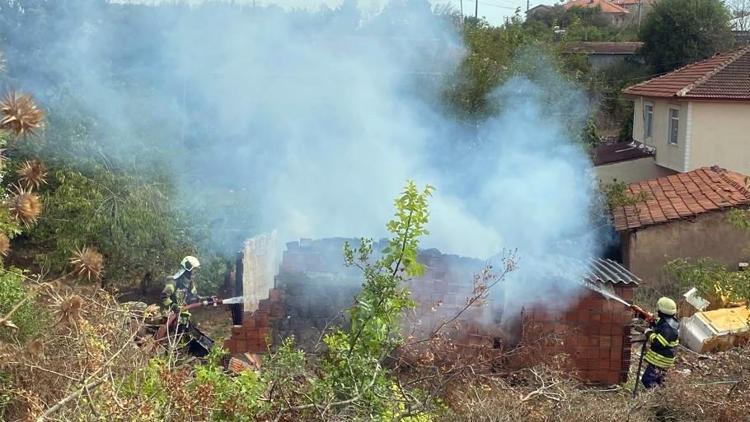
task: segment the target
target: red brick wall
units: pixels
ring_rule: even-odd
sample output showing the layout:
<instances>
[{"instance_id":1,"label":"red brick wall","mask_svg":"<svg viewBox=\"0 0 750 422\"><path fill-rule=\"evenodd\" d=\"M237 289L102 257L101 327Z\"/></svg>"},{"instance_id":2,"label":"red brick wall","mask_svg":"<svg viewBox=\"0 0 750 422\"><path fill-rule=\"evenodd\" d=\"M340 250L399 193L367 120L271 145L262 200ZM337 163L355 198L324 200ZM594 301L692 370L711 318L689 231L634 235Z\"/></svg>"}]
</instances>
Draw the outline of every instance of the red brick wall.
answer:
<instances>
[{"instance_id":1,"label":"red brick wall","mask_svg":"<svg viewBox=\"0 0 750 422\"><path fill-rule=\"evenodd\" d=\"M250 313L245 313L243 316L242 326L233 326L231 337L224 342L224 347L233 354L243 353L247 352L252 353L261 353L266 352L271 344L273 336L272 329L274 321L284 316L283 297L283 291L279 289L273 289L269 291L269 298L260 300L257 311Z\"/></svg>"},{"instance_id":2,"label":"red brick wall","mask_svg":"<svg viewBox=\"0 0 750 422\"><path fill-rule=\"evenodd\" d=\"M550 356L560 353L568 354L570 364L576 369L581 380L589 383L610 385L626 381L630 364L630 333L633 314L630 309L617 302L607 299L592 291L583 296L575 305L562 314L551 314L538 307L524 313L524 338L528 340L547 337L550 341L545 342L544 354ZM615 286L615 293L628 301L633 301L633 287Z\"/></svg>"}]
</instances>

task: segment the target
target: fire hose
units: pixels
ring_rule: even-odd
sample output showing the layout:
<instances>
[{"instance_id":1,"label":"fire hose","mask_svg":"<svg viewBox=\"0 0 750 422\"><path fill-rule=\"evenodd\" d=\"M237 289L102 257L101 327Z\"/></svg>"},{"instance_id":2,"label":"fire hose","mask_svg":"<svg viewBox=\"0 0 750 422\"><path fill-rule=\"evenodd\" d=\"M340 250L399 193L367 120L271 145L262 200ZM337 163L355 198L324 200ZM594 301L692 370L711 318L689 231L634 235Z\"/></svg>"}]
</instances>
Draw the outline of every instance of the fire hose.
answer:
<instances>
[{"instance_id":1,"label":"fire hose","mask_svg":"<svg viewBox=\"0 0 750 422\"><path fill-rule=\"evenodd\" d=\"M185 305L180 308L180 312L171 312L167 319L166 323L160 327L155 335L155 340L160 341L166 337L170 327L174 326L181 312L187 311L206 306L229 305L243 303L244 297L242 296L223 299L212 297L208 298L189 304Z\"/></svg>"}]
</instances>

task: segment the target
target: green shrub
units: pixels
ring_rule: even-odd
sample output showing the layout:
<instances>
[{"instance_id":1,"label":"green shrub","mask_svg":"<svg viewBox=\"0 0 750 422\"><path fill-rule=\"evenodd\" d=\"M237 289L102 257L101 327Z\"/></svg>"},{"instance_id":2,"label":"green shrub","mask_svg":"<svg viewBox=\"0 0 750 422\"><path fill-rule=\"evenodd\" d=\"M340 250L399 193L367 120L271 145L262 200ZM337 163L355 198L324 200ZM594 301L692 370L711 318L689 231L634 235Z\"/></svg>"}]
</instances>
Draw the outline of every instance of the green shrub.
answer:
<instances>
[{"instance_id":1,"label":"green shrub","mask_svg":"<svg viewBox=\"0 0 750 422\"><path fill-rule=\"evenodd\" d=\"M610 209L625 206L633 206L649 199L648 195L643 192L633 195L628 190L627 184L621 181L614 180L613 182L600 184L599 189L602 195L606 205Z\"/></svg>"},{"instance_id":2,"label":"green shrub","mask_svg":"<svg viewBox=\"0 0 750 422\"><path fill-rule=\"evenodd\" d=\"M38 251L37 260L54 271L63 273L69 258L76 249L85 245L95 247L105 256L105 280L123 286L139 285L144 279L151 278L157 279L175 269L176 265L184 255L196 252L189 242L180 214L173 207L164 184L140 179L130 174L101 167L92 166L84 170L64 166L50 173L50 186L44 194L45 212L38 225L30 234L31 243Z\"/></svg>"},{"instance_id":3,"label":"green shrub","mask_svg":"<svg viewBox=\"0 0 750 422\"><path fill-rule=\"evenodd\" d=\"M695 287L701 295L719 305L723 302L732 302L750 299L750 271L729 271L721 264L709 258L704 258L696 260L677 259L668 263L665 268L668 273L674 277L681 287L685 289Z\"/></svg>"},{"instance_id":4,"label":"green shrub","mask_svg":"<svg viewBox=\"0 0 750 422\"><path fill-rule=\"evenodd\" d=\"M236 376L229 376L221 363L226 353L219 348L215 348L210 354L206 363L197 367L195 373L195 377L190 387L196 394L205 391L211 391L209 417L214 420L254 421L261 412L268 407L267 403L260 399L266 388L265 378L270 374L264 373L263 379L254 371L244 371Z\"/></svg>"},{"instance_id":5,"label":"green shrub","mask_svg":"<svg viewBox=\"0 0 750 422\"><path fill-rule=\"evenodd\" d=\"M16 340L22 342L38 334L44 327L47 322L46 314L35 306L29 292L24 285L24 276L20 269L13 268L7 269L0 267L0 318L5 317L17 304L22 303L11 315L10 320L16 328L9 326L0 326L0 341L11 341Z\"/></svg>"}]
</instances>

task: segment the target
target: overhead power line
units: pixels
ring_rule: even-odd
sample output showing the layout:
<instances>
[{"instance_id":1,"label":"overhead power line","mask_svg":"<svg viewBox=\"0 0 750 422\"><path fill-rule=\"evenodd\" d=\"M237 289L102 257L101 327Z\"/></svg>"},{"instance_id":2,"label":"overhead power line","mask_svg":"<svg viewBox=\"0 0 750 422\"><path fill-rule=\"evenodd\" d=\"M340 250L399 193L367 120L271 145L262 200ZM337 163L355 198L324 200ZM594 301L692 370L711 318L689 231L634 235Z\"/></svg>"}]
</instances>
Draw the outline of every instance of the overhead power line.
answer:
<instances>
[{"instance_id":1,"label":"overhead power line","mask_svg":"<svg viewBox=\"0 0 750 422\"><path fill-rule=\"evenodd\" d=\"M518 3L518 1L516 0L482 0L479 2L486 5L501 6L505 6L514 5Z\"/></svg>"},{"instance_id":2,"label":"overhead power line","mask_svg":"<svg viewBox=\"0 0 750 422\"><path fill-rule=\"evenodd\" d=\"M483 2L477 2L485 6L493 7L496 8L512 10L516 10L518 7L505 6L501 5Z\"/></svg>"}]
</instances>

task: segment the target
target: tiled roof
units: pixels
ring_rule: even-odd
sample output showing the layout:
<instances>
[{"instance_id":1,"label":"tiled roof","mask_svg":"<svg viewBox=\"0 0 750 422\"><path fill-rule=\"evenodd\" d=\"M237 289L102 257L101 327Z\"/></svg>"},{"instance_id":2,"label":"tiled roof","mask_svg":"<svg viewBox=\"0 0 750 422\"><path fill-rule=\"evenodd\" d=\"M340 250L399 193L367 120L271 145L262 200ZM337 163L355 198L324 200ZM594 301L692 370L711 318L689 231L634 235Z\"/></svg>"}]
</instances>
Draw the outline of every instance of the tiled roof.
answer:
<instances>
[{"instance_id":1,"label":"tiled roof","mask_svg":"<svg viewBox=\"0 0 750 422\"><path fill-rule=\"evenodd\" d=\"M634 141L630 143L620 142L599 145L591 149L591 156L594 166L597 166L642 158L651 156L653 154L642 144Z\"/></svg>"},{"instance_id":2,"label":"tiled roof","mask_svg":"<svg viewBox=\"0 0 750 422\"><path fill-rule=\"evenodd\" d=\"M609 1L605 0L571 0L563 5L566 10L567 10L573 7L590 8L600 7L602 12L605 13L626 14L629 13L627 10Z\"/></svg>"},{"instance_id":3,"label":"tiled roof","mask_svg":"<svg viewBox=\"0 0 750 422\"><path fill-rule=\"evenodd\" d=\"M580 52L590 54L634 54L642 47L643 43L641 42L570 42L565 47L565 51L570 52Z\"/></svg>"},{"instance_id":4,"label":"tiled roof","mask_svg":"<svg viewBox=\"0 0 750 422\"><path fill-rule=\"evenodd\" d=\"M645 192L645 199L637 204L619 207L612 210L614 225L617 231L630 230L681 219L717 210L750 205L750 191L746 188L747 176L714 166L696 169L692 171L634 183L628 185L628 194L638 196L640 192Z\"/></svg>"},{"instance_id":5,"label":"tiled roof","mask_svg":"<svg viewBox=\"0 0 750 422\"><path fill-rule=\"evenodd\" d=\"M629 87L624 90L625 94L653 97L696 99L750 100L750 45L734 51L715 55L711 58L688 65L669 73Z\"/></svg>"}]
</instances>

